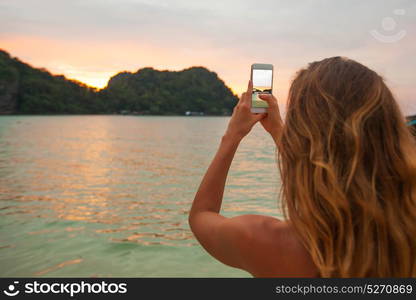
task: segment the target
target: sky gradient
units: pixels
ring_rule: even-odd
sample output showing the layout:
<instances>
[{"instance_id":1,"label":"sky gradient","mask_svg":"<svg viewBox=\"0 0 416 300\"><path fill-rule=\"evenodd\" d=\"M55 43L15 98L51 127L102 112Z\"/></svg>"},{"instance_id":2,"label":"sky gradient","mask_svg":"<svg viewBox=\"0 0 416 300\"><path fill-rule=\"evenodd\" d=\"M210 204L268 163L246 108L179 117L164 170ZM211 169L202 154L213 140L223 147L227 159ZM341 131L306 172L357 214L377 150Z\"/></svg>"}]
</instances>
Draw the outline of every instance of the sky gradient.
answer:
<instances>
[{"instance_id":1,"label":"sky gradient","mask_svg":"<svg viewBox=\"0 0 416 300\"><path fill-rule=\"evenodd\" d=\"M239 94L246 88L251 63L270 63L275 66L274 91L281 103L285 102L289 85L297 70L311 62L333 56L346 56L367 65L384 77L396 96L405 114L416 114L416 1L409 0L383 1L329 0L281 1L238 1L140 0L0 0L0 48L36 67L44 67L56 74L61 74L99 88L104 87L111 76L121 71L135 71L140 68L151 66L157 69L179 70L192 66L204 66L217 73L234 92Z\"/></svg>"}]
</instances>

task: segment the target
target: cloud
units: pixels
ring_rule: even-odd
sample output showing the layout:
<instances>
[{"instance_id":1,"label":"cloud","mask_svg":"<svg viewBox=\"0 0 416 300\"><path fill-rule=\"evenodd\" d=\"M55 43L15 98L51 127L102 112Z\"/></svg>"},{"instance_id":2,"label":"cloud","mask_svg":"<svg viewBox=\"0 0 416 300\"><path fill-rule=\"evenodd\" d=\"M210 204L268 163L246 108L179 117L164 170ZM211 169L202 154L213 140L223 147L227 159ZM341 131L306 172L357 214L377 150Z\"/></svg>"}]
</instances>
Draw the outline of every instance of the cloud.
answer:
<instances>
[{"instance_id":1,"label":"cloud","mask_svg":"<svg viewBox=\"0 0 416 300\"><path fill-rule=\"evenodd\" d=\"M90 72L113 72L118 67L131 70L150 65L160 68L178 69L193 65L204 65L215 71L237 92L241 92L247 84L251 62L273 63L276 69L275 89L283 100L286 96L289 84L295 72L309 62L336 55L348 56L361 62L381 73L392 87L402 104L414 102L416 81L415 68L416 2L411 0L384 1L332 0L276 1L231 1L145 0L140 1L132 0L28 0L24 1L2 0L0 4L0 45L15 45L8 49L13 55L30 57L30 62L47 64L47 56L53 57L54 65L70 65L75 75L74 69L98 69ZM396 43L388 44L378 41L370 34L370 30L377 30L383 34L395 33L382 29L382 20L387 17L393 18L397 30L406 29L406 36ZM59 60L57 49L61 49L63 44L67 48ZM405 15L394 15L394 9L404 9ZM48 41L49 48L41 47L41 41ZM16 40L32 41L16 45ZM29 53L38 51L39 55Z\"/></svg>"}]
</instances>

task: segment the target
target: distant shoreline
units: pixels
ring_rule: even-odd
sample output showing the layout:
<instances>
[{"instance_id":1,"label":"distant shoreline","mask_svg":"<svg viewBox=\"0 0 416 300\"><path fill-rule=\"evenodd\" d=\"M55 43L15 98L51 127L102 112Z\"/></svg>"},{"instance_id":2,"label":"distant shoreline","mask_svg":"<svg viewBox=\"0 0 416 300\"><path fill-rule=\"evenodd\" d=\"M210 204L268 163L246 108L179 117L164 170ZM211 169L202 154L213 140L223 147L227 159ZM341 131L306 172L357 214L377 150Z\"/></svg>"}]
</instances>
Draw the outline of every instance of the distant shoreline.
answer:
<instances>
[{"instance_id":1,"label":"distant shoreline","mask_svg":"<svg viewBox=\"0 0 416 300\"><path fill-rule=\"evenodd\" d=\"M150 115L118 114L0 114L0 117L21 116L114 116L133 117L131 116L138 117L182 117L186 118L195 117L199 118L204 117L231 117L231 115L188 115L190 116L184 115Z\"/></svg>"}]
</instances>

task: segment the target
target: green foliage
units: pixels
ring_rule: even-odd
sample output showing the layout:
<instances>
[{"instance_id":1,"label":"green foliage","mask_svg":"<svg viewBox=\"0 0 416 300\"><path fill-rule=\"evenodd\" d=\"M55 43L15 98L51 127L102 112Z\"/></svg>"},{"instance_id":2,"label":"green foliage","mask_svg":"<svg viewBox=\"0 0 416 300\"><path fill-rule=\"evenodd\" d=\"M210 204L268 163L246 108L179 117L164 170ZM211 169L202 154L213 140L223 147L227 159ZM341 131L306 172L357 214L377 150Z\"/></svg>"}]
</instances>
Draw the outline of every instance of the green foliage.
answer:
<instances>
[{"instance_id":1,"label":"green foliage","mask_svg":"<svg viewBox=\"0 0 416 300\"><path fill-rule=\"evenodd\" d=\"M53 114L118 113L122 111L141 114L152 114L163 115L178 114L183 115L186 111L199 112L209 115L219 115L230 114L237 100L231 91L217 75L203 67L194 67L177 72L173 71L159 71L152 68L143 68L134 73L122 72L111 78L106 88L98 91L78 82L67 79L63 76L54 76L44 69L35 69L15 58L11 58L6 52L0 50L0 95L4 86L9 86L13 83L17 85L16 102L16 113L31 114Z\"/></svg>"},{"instance_id":2,"label":"green foliage","mask_svg":"<svg viewBox=\"0 0 416 300\"><path fill-rule=\"evenodd\" d=\"M202 67L193 67L179 72L164 71L160 71L149 68L145 68L133 73L123 72L111 78L106 89L101 91L100 95L113 105L112 109L118 111L123 110L134 111L144 114L182 114L186 111L202 112L210 115L229 114L237 100L228 87L218 78L217 74Z\"/></svg>"}]
</instances>

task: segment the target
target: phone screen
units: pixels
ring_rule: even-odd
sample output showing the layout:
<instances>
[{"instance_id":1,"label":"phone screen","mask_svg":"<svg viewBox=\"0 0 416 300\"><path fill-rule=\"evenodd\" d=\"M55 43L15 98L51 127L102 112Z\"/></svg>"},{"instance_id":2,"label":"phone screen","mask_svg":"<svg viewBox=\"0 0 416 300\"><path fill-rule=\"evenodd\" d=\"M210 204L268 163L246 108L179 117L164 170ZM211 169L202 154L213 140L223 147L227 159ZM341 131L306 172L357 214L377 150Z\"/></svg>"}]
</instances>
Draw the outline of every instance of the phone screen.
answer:
<instances>
[{"instance_id":1,"label":"phone screen","mask_svg":"<svg viewBox=\"0 0 416 300\"><path fill-rule=\"evenodd\" d=\"M271 93L272 91L272 74L273 70L269 69L253 69L252 72L253 91L252 96L252 107L259 108L263 108L268 107L267 102L259 98L258 95L261 93Z\"/></svg>"}]
</instances>

